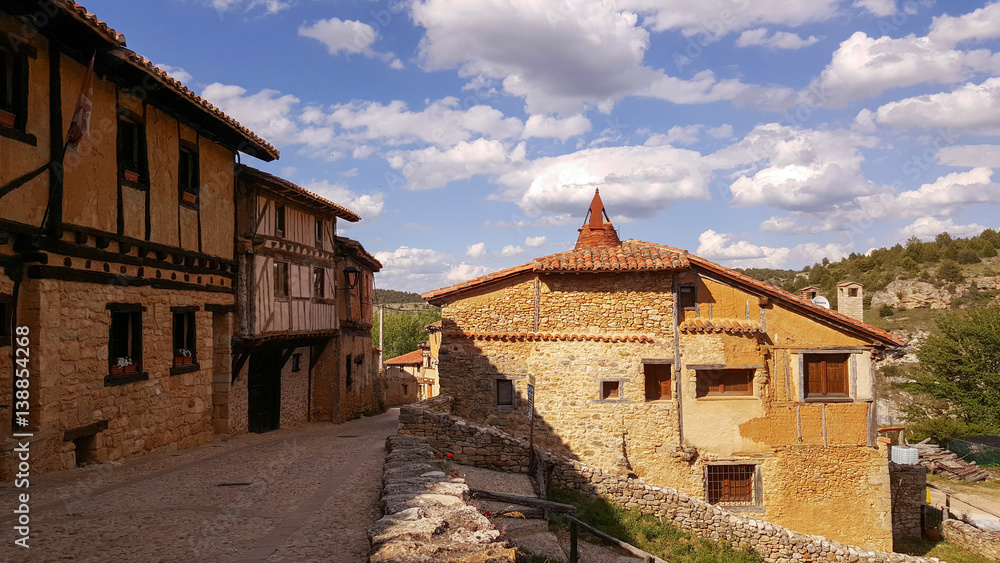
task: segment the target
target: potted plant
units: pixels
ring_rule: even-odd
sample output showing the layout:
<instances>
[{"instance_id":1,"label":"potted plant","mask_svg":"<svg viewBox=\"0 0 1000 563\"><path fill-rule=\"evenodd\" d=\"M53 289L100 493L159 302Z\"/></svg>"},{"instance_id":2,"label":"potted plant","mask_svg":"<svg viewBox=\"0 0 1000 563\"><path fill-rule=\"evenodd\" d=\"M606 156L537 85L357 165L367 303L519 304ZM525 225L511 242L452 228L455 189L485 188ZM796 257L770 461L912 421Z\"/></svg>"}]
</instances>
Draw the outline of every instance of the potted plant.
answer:
<instances>
[{"instance_id":1,"label":"potted plant","mask_svg":"<svg viewBox=\"0 0 1000 563\"><path fill-rule=\"evenodd\" d=\"M195 204L197 200L197 195L183 190L182 195L182 202L190 204Z\"/></svg>"},{"instance_id":2,"label":"potted plant","mask_svg":"<svg viewBox=\"0 0 1000 563\"><path fill-rule=\"evenodd\" d=\"M16 115L10 112L4 110L0 110L0 125L7 127L14 127Z\"/></svg>"},{"instance_id":3,"label":"potted plant","mask_svg":"<svg viewBox=\"0 0 1000 563\"><path fill-rule=\"evenodd\" d=\"M127 357L118 357L116 361L112 366L112 374L116 375L124 373L130 373L135 372L137 367L131 358Z\"/></svg>"},{"instance_id":4,"label":"potted plant","mask_svg":"<svg viewBox=\"0 0 1000 563\"><path fill-rule=\"evenodd\" d=\"M184 365L193 363L194 359L194 353L190 350L184 348L175 350L174 361L174 366Z\"/></svg>"}]
</instances>

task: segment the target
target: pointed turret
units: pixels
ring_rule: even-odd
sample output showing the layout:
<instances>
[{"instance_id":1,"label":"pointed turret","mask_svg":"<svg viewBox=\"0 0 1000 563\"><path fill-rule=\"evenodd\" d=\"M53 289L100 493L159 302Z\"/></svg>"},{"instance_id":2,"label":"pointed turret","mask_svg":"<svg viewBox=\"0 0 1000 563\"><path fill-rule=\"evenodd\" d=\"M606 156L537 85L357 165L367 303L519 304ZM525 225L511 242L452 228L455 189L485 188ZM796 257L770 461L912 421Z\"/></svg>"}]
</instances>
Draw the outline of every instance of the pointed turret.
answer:
<instances>
[{"instance_id":1,"label":"pointed turret","mask_svg":"<svg viewBox=\"0 0 1000 563\"><path fill-rule=\"evenodd\" d=\"M578 250L585 247L602 248L621 246L621 242L605 209L599 193L599 189L597 189L587 214L583 227L579 230L580 234L574 250Z\"/></svg>"}]
</instances>

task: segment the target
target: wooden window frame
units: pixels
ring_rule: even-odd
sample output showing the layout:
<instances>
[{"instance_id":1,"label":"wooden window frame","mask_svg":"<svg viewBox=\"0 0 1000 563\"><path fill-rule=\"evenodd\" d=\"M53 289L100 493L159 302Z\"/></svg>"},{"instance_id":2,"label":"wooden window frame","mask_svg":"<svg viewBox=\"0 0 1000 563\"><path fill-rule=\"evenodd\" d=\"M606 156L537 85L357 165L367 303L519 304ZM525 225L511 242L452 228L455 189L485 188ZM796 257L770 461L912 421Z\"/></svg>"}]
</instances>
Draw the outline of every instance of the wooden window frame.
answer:
<instances>
[{"instance_id":1,"label":"wooden window frame","mask_svg":"<svg viewBox=\"0 0 1000 563\"><path fill-rule=\"evenodd\" d=\"M6 69L0 66L0 71L5 76L0 76L0 109L13 117L11 125L0 123L0 137L10 138L37 147L37 137L27 132L30 91L30 66L29 59L37 58L37 51L31 44L16 36L6 34L0 31L0 55L6 62Z\"/></svg>"},{"instance_id":2,"label":"wooden window frame","mask_svg":"<svg viewBox=\"0 0 1000 563\"><path fill-rule=\"evenodd\" d=\"M851 401L850 389L851 363L851 353L805 353L802 358L802 381L803 397L805 401L812 402ZM828 373L828 361L831 357L842 359L843 369L843 392L836 391L831 392L829 388ZM810 392L810 360L819 363L820 367L819 378L820 392Z\"/></svg>"},{"instance_id":3,"label":"wooden window frame","mask_svg":"<svg viewBox=\"0 0 1000 563\"><path fill-rule=\"evenodd\" d=\"M197 350L197 321L195 311L174 311L172 314L172 329L174 357L180 356L179 349L186 349L192 352L192 357L196 358Z\"/></svg>"},{"instance_id":4,"label":"wooden window frame","mask_svg":"<svg viewBox=\"0 0 1000 563\"><path fill-rule=\"evenodd\" d=\"M693 310L697 309L698 297L698 290L696 282L684 282L679 285L678 292L678 304L681 310Z\"/></svg>"},{"instance_id":5,"label":"wooden window frame","mask_svg":"<svg viewBox=\"0 0 1000 563\"><path fill-rule=\"evenodd\" d=\"M12 297L7 295L0 295L0 348L9 346L11 345L10 338L12 334L12 329L11 325L13 316L13 306Z\"/></svg>"},{"instance_id":6,"label":"wooden window frame","mask_svg":"<svg viewBox=\"0 0 1000 563\"><path fill-rule=\"evenodd\" d=\"M274 294L275 298L290 298L290 278L289 263L275 260L273 265L274 275Z\"/></svg>"},{"instance_id":7,"label":"wooden window frame","mask_svg":"<svg viewBox=\"0 0 1000 563\"><path fill-rule=\"evenodd\" d=\"M197 208L199 202L200 184L200 159L198 149L195 144L182 141L179 148L178 177L178 195L181 205Z\"/></svg>"},{"instance_id":8,"label":"wooden window frame","mask_svg":"<svg viewBox=\"0 0 1000 563\"><path fill-rule=\"evenodd\" d=\"M109 332L109 374L116 365L118 358L131 358L136 371L142 371L142 310L112 310Z\"/></svg>"},{"instance_id":9,"label":"wooden window frame","mask_svg":"<svg viewBox=\"0 0 1000 563\"><path fill-rule=\"evenodd\" d=\"M293 353L291 358L292 362L291 371L294 372L299 372L301 369L301 359L302 353Z\"/></svg>"},{"instance_id":10,"label":"wooden window frame","mask_svg":"<svg viewBox=\"0 0 1000 563\"><path fill-rule=\"evenodd\" d=\"M705 465L704 482L705 498L708 503L719 506L725 507L730 510L757 511L763 511L763 495L762 478L759 464L747 463L719 463Z\"/></svg>"},{"instance_id":11,"label":"wooden window frame","mask_svg":"<svg viewBox=\"0 0 1000 563\"><path fill-rule=\"evenodd\" d=\"M274 234L275 238L285 238L286 222L286 206L282 204L275 204L275 211Z\"/></svg>"},{"instance_id":12,"label":"wooden window frame","mask_svg":"<svg viewBox=\"0 0 1000 563\"><path fill-rule=\"evenodd\" d=\"M516 400L516 396L514 380L501 378L496 378L494 385L494 405L500 407L514 407ZM501 402L502 393L501 391L505 388L509 390L509 401L505 402Z\"/></svg>"},{"instance_id":13,"label":"wooden window frame","mask_svg":"<svg viewBox=\"0 0 1000 563\"><path fill-rule=\"evenodd\" d=\"M320 299L325 298L325 269L321 267L317 267L313 269L313 298Z\"/></svg>"},{"instance_id":14,"label":"wooden window frame","mask_svg":"<svg viewBox=\"0 0 1000 563\"><path fill-rule=\"evenodd\" d=\"M733 368L723 367L712 369L696 369L696 398L701 399L718 397L722 398L745 397L754 397L754 388L755 368ZM734 385L737 389L726 390L726 382L720 382L717 390L712 390L711 380L716 378L720 379L747 374L746 390L738 389L744 384L741 382Z\"/></svg>"},{"instance_id":15,"label":"wooden window frame","mask_svg":"<svg viewBox=\"0 0 1000 563\"><path fill-rule=\"evenodd\" d=\"M124 108L118 108L117 140L116 144L119 183L138 189L148 189L150 183L148 169L148 154L145 124L141 116ZM125 160L125 144L131 144L130 152L134 152L134 160ZM124 134L131 129L132 143Z\"/></svg>"},{"instance_id":16,"label":"wooden window frame","mask_svg":"<svg viewBox=\"0 0 1000 563\"><path fill-rule=\"evenodd\" d=\"M345 382L347 391L351 391L353 386L353 375L352 371L353 367L353 359L351 354L347 354L345 364Z\"/></svg>"},{"instance_id":17,"label":"wooden window frame","mask_svg":"<svg viewBox=\"0 0 1000 563\"><path fill-rule=\"evenodd\" d=\"M651 362L643 361L643 373L645 397L645 402L664 401L668 401L672 399L673 373L673 367L672 363L662 362ZM663 373L655 373L666 369L666 388L662 379ZM664 396L663 391L665 387L666 395ZM651 380L651 377L656 379Z\"/></svg>"},{"instance_id":18,"label":"wooden window frame","mask_svg":"<svg viewBox=\"0 0 1000 563\"><path fill-rule=\"evenodd\" d=\"M323 247L323 239L324 221L320 218L316 218L315 223L315 247L322 249Z\"/></svg>"},{"instance_id":19,"label":"wooden window frame","mask_svg":"<svg viewBox=\"0 0 1000 563\"><path fill-rule=\"evenodd\" d=\"M605 401L614 401L623 399L622 380L604 380L600 382L600 400Z\"/></svg>"}]
</instances>

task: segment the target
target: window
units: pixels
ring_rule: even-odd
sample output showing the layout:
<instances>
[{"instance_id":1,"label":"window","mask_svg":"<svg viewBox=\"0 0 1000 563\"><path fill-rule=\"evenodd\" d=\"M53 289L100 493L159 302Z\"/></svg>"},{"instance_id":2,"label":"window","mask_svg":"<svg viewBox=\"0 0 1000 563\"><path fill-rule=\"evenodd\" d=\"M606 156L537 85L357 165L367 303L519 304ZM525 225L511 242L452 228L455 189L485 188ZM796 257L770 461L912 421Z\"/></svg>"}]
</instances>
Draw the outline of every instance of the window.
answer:
<instances>
[{"instance_id":1,"label":"window","mask_svg":"<svg viewBox=\"0 0 1000 563\"><path fill-rule=\"evenodd\" d=\"M315 268L313 275L313 298L323 298L325 295L325 272L323 268Z\"/></svg>"},{"instance_id":2,"label":"window","mask_svg":"<svg viewBox=\"0 0 1000 563\"><path fill-rule=\"evenodd\" d=\"M179 193L182 202L191 205L196 204L199 191L199 164L198 153L195 147L186 143L182 143L180 148L179 163Z\"/></svg>"},{"instance_id":3,"label":"window","mask_svg":"<svg viewBox=\"0 0 1000 563\"><path fill-rule=\"evenodd\" d=\"M513 406L514 402L514 385L512 380L500 379L496 379L496 404L499 406Z\"/></svg>"},{"instance_id":4,"label":"window","mask_svg":"<svg viewBox=\"0 0 1000 563\"><path fill-rule=\"evenodd\" d=\"M296 353L292 355L292 372L299 372L301 368L301 354Z\"/></svg>"},{"instance_id":5,"label":"window","mask_svg":"<svg viewBox=\"0 0 1000 563\"><path fill-rule=\"evenodd\" d=\"M408 385L406 384L402 384L402 393L404 396L408 394Z\"/></svg>"},{"instance_id":6,"label":"window","mask_svg":"<svg viewBox=\"0 0 1000 563\"><path fill-rule=\"evenodd\" d=\"M120 310L112 310L111 317L111 325L109 339L109 361L112 371L125 372L141 371L142 349L142 333L141 310L128 311Z\"/></svg>"},{"instance_id":7,"label":"window","mask_svg":"<svg viewBox=\"0 0 1000 563\"><path fill-rule=\"evenodd\" d=\"M6 346L10 344L9 339L11 326L11 317L12 307L8 302L0 300L0 347ZM4 299L1 296L0 299Z\"/></svg>"},{"instance_id":8,"label":"window","mask_svg":"<svg viewBox=\"0 0 1000 563\"><path fill-rule=\"evenodd\" d=\"M27 74L27 54L16 53L6 48L6 44L12 44L14 40L0 34L0 129L5 128L14 129L23 133L25 129L27 120L27 93L28 89Z\"/></svg>"},{"instance_id":9,"label":"window","mask_svg":"<svg viewBox=\"0 0 1000 563\"><path fill-rule=\"evenodd\" d=\"M183 312L173 312L173 344L175 361L175 365L194 363L196 356L196 334L195 311L185 311Z\"/></svg>"},{"instance_id":10,"label":"window","mask_svg":"<svg viewBox=\"0 0 1000 563\"><path fill-rule=\"evenodd\" d=\"M284 237L285 227L285 207L282 205L277 205L275 208L275 237Z\"/></svg>"},{"instance_id":11,"label":"window","mask_svg":"<svg viewBox=\"0 0 1000 563\"><path fill-rule=\"evenodd\" d=\"M692 283L684 283L680 285L679 292L679 304L682 309L695 309L697 301L696 296L696 284Z\"/></svg>"},{"instance_id":12,"label":"window","mask_svg":"<svg viewBox=\"0 0 1000 563\"><path fill-rule=\"evenodd\" d=\"M858 295L858 289L856 288L849 288L848 293L849 297L857 297Z\"/></svg>"},{"instance_id":13,"label":"window","mask_svg":"<svg viewBox=\"0 0 1000 563\"><path fill-rule=\"evenodd\" d=\"M706 499L710 504L734 506L753 506L760 505L757 483L757 477L756 464L727 465L710 465L706 467Z\"/></svg>"},{"instance_id":14,"label":"window","mask_svg":"<svg viewBox=\"0 0 1000 563\"><path fill-rule=\"evenodd\" d=\"M289 297L289 267L288 263L275 261L274 264L274 289L276 297Z\"/></svg>"},{"instance_id":15,"label":"window","mask_svg":"<svg viewBox=\"0 0 1000 563\"><path fill-rule=\"evenodd\" d=\"M807 399L821 399L832 398L841 399L848 398L848 362L849 354L807 354L804 358L804 369L806 378L805 395Z\"/></svg>"},{"instance_id":16,"label":"window","mask_svg":"<svg viewBox=\"0 0 1000 563\"><path fill-rule=\"evenodd\" d=\"M315 246L319 248L323 248L323 220L318 218L315 221Z\"/></svg>"},{"instance_id":17,"label":"window","mask_svg":"<svg viewBox=\"0 0 1000 563\"><path fill-rule=\"evenodd\" d=\"M705 369L697 370L696 397L727 396L752 396L753 392L752 382L754 369Z\"/></svg>"},{"instance_id":18,"label":"window","mask_svg":"<svg viewBox=\"0 0 1000 563\"><path fill-rule=\"evenodd\" d=\"M353 384L352 365L352 355L348 354L346 357L345 372L345 377L346 387L349 392L352 388Z\"/></svg>"},{"instance_id":19,"label":"window","mask_svg":"<svg viewBox=\"0 0 1000 563\"><path fill-rule=\"evenodd\" d=\"M652 401L669 399L671 396L671 373L672 365L665 363L647 363L643 365L645 384L645 397L646 401Z\"/></svg>"},{"instance_id":20,"label":"window","mask_svg":"<svg viewBox=\"0 0 1000 563\"><path fill-rule=\"evenodd\" d=\"M601 381L601 399L617 399L621 398L621 381Z\"/></svg>"},{"instance_id":21,"label":"window","mask_svg":"<svg viewBox=\"0 0 1000 563\"><path fill-rule=\"evenodd\" d=\"M118 157L119 177L127 184L137 187L148 184L145 131L143 126L138 121L124 115L118 119ZM124 113L131 114L126 110L120 110Z\"/></svg>"}]
</instances>

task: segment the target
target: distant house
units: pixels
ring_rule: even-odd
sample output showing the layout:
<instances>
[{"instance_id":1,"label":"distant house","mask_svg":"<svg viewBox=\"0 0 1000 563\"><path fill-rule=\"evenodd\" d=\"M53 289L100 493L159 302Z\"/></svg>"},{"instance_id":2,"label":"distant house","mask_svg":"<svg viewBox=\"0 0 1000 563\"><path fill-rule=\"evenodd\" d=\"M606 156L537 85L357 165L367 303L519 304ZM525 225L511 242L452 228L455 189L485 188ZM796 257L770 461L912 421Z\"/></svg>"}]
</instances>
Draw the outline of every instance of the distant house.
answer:
<instances>
[{"instance_id":1,"label":"distant house","mask_svg":"<svg viewBox=\"0 0 1000 563\"><path fill-rule=\"evenodd\" d=\"M430 303L443 307L439 373L441 394L454 396L454 414L528 437L527 385L535 386L534 442L551 451L677 489L733 511L744 511L789 528L877 549L891 549L891 500L887 453L876 441L874 360L887 348L903 345L901 338L680 249L636 240L621 241L597 193L573 249L422 295Z\"/></svg>"},{"instance_id":2,"label":"distant house","mask_svg":"<svg viewBox=\"0 0 1000 563\"><path fill-rule=\"evenodd\" d=\"M385 365L388 390L386 400L388 405L400 405L424 400L439 395L438 358L441 341L441 320L425 327L429 334L429 340L420 343L418 350L387 360Z\"/></svg>"}]
</instances>

